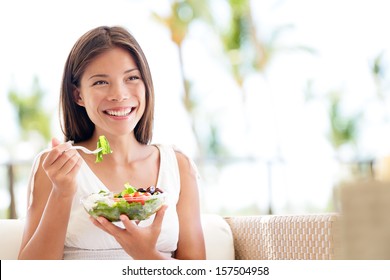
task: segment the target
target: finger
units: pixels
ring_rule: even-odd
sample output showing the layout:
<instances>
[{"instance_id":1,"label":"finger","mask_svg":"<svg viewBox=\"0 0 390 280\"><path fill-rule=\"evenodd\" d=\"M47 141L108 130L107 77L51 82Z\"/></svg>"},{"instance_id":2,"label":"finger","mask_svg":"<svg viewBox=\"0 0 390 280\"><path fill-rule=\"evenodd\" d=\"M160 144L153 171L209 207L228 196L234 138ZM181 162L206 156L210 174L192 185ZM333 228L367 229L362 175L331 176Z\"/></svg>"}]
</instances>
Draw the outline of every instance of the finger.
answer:
<instances>
[{"instance_id":1,"label":"finger","mask_svg":"<svg viewBox=\"0 0 390 280\"><path fill-rule=\"evenodd\" d=\"M110 234L106 229L106 228L102 226L102 224L97 220L98 219L91 216L89 218L92 223L99 228L109 234Z\"/></svg>"},{"instance_id":2,"label":"finger","mask_svg":"<svg viewBox=\"0 0 390 280\"><path fill-rule=\"evenodd\" d=\"M106 219L107 218L101 217L97 217L96 220L100 225L101 229L102 229L106 232L114 236L117 236L123 229L120 228L116 226L111 222Z\"/></svg>"},{"instance_id":3,"label":"finger","mask_svg":"<svg viewBox=\"0 0 390 280\"><path fill-rule=\"evenodd\" d=\"M128 216L124 215L120 215L120 219L124 225L127 231L131 231L136 229L139 222L138 220L138 223L133 221L128 218Z\"/></svg>"},{"instance_id":4,"label":"finger","mask_svg":"<svg viewBox=\"0 0 390 280\"><path fill-rule=\"evenodd\" d=\"M54 158L55 154L57 157L54 161L50 162L53 158L47 158L49 159L45 162L44 163L44 167L48 169L52 170L53 175L55 175L59 173L64 174L68 173L72 168L73 166L77 161L77 160L72 161L73 156L75 156L75 154L66 154L68 153L62 154L58 154L58 150L56 152L51 154Z\"/></svg>"},{"instance_id":5,"label":"finger","mask_svg":"<svg viewBox=\"0 0 390 280\"><path fill-rule=\"evenodd\" d=\"M97 220L97 219L91 216L90 215L89 219L94 225L103 230L105 230L105 229Z\"/></svg>"},{"instance_id":6,"label":"finger","mask_svg":"<svg viewBox=\"0 0 390 280\"><path fill-rule=\"evenodd\" d=\"M57 146L61 143L57 138L52 138L52 146L53 148Z\"/></svg>"},{"instance_id":7,"label":"finger","mask_svg":"<svg viewBox=\"0 0 390 280\"><path fill-rule=\"evenodd\" d=\"M73 153L72 154L68 154L68 152L62 155L53 165L54 166L59 168L59 171L63 172L63 173L68 175L76 166L77 169L77 165L81 157L77 152L73 151L72 150Z\"/></svg>"},{"instance_id":8,"label":"finger","mask_svg":"<svg viewBox=\"0 0 390 280\"><path fill-rule=\"evenodd\" d=\"M83 158L80 156L79 156L77 161L75 165L74 164L73 168L66 174L72 177L76 175L80 169L83 162Z\"/></svg>"},{"instance_id":9,"label":"finger","mask_svg":"<svg viewBox=\"0 0 390 280\"><path fill-rule=\"evenodd\" d=\"M65 151L71 147L71 144L68 142L64 143L63 143L56 146L48 153L44 161L44 165L47 166L49 166L53 164L57 159L61 157L61 156L64 152Z\"/></svg>"}]
</instances>

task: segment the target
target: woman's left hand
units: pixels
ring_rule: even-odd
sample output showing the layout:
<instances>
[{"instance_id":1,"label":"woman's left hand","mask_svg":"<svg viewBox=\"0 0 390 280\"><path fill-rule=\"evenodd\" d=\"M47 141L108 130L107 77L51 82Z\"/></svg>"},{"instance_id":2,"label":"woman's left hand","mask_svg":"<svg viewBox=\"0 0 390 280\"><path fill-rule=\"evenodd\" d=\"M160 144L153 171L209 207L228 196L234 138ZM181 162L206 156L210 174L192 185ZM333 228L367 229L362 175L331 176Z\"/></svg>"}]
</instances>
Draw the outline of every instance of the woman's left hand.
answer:
<instances>
[{"instance_id":1,"label":"woman's left hand","mask_svg":"<svg viewBox=\"0 0 390 280\"><path fill-rule=\"evenodd\" d=\"M91 218L94 224L109 234L113 236L126 252L134 259L162 259L163 257L156 248L157 240L160 233L163 219L167 206L165 205L159 209L156 214L152 224L146 227L138 227L138 223L132 221L125 215L121 215L120 218L126 228L121 228L115 225L103 217L98 217L97 219Z\"/></svg>"}]
</instances>

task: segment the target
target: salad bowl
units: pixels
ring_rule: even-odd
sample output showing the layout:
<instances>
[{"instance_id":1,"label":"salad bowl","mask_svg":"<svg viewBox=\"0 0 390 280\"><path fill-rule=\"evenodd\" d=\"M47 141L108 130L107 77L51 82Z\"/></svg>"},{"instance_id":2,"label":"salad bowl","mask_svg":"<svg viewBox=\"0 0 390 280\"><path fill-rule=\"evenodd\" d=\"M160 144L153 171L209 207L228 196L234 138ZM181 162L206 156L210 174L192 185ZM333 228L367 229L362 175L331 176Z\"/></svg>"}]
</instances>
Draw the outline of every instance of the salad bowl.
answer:
<instances>
[{"instance_id":1,"label":"salad bowl","mask_svg":"<svg viewBox=\"0 0 390 280\"><path fill-rule=\"evenodd\" d=\"M104 217L112 222L120 221L120 215L125 214L131 220L145 220L157 212L165 202L166 194L161 189L155 188L152 186L146 189L147 190L141 188L137 189L125 183L125 189L119 193L108 192L103 190L98 193L93 193L80 200L86 211L92 216L96 218L100 216Z\"/></svg>"}]
</instances>

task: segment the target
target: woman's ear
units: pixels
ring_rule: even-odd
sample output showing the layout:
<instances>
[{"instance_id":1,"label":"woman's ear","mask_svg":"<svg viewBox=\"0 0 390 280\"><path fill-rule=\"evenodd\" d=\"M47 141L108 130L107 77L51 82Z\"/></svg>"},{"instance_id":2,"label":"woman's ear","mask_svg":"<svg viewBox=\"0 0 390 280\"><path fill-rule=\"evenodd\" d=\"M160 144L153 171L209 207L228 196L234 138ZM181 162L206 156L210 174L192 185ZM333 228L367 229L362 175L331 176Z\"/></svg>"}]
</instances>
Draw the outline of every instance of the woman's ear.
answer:
<instances>
[{"instance_id":1,"label":"woman's ear","mask_svg":"<svg viewBox=\"0 0 390 280\"><path fill-rule=\"evenodd\" d=\"M74 100L78 105L83 106L84 106L84 103L82 99L80 91L78 87L74 86L73 91L73 96Z\"/></svg>"}]
</instances>

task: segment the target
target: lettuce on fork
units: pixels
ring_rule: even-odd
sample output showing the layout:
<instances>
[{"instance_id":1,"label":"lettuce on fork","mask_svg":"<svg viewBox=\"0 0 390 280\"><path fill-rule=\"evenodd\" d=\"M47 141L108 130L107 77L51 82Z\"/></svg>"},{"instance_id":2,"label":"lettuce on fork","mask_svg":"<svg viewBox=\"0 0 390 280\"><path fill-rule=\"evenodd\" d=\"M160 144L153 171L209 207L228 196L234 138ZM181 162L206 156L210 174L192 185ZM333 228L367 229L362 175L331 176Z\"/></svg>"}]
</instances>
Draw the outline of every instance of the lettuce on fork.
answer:
<instances>
[{"instance_id":1,"label":"lettuce on fork","mask_svg":"<svg viewBox=\"0 0 390 280\"><path fill-rule=\"evenodd\" d=\"M109 143L107 139L104 135L100 135L97 144L97 148L101 148L102 150L96 154L96 158L95 162L98 163L102 161L103 159L103 155L109 154L113 152L112 151L110 147Z\"/></svg>"}]
</instances>

